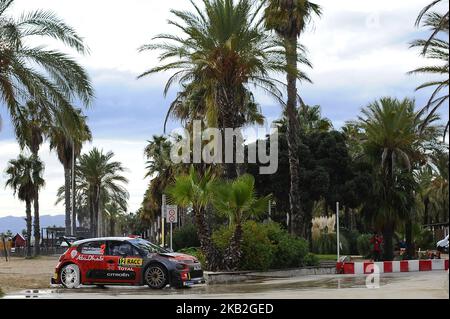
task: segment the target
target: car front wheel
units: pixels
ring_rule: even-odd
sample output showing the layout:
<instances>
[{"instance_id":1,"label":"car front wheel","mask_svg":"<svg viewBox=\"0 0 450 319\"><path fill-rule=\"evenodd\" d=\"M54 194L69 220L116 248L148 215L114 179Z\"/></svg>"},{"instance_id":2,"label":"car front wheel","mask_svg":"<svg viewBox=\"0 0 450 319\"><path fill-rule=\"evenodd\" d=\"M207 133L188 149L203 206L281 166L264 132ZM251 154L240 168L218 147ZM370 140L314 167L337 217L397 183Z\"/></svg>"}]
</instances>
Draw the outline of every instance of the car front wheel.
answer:
<instances>
[{"instance_id":1,"label":"car front wheel","mask_svg":"<svg viewBox=\"0 0 450 319\"><path fill-rule=\"evenodd\" d=\"M161 289L165 287L167 285L168 281L168 277L167 272L165 268L159 265L151 265L146 269L145 274L145 281L148 286L153 289Z\"/></svg>"},{"instance_id":2,"label":"car front wheel","mask_svg":"<svg viewBox=\"0 0 450 319\"><path fill-rule=\"evenodd\" d=\"M79 287L81 280L80 272L78 266L74 264L71 264L64 266L61 271L61 282L64 287L67 288L71 289Z\"/></svg>"}]
</instances>

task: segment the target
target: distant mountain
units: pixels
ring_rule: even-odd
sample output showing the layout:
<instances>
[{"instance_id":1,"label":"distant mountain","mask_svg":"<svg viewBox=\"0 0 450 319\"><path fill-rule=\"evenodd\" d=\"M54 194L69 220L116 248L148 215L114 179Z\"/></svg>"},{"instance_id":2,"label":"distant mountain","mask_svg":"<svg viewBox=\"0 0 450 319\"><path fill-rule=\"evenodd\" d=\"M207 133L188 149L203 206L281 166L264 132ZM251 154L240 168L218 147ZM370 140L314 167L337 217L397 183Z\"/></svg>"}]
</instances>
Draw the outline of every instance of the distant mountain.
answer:
<instances>
[{"instance_id":1,"label":"distant mountain","mask_svg":"<svg viewBox=\"0 0 450 319\"><path fill-rule=\"evenodd\" d=\"M23 229L26 229L26 223L24 217L6 216L8 217L0 217L0 233L5 232L9 230L14 234L21 233ZM48 215L44 215L40 217L40 227L43 228L55 226L60 227L64 227L65 223L65 215L53 215L55 216Z\"/></svg>"}]
</instances>

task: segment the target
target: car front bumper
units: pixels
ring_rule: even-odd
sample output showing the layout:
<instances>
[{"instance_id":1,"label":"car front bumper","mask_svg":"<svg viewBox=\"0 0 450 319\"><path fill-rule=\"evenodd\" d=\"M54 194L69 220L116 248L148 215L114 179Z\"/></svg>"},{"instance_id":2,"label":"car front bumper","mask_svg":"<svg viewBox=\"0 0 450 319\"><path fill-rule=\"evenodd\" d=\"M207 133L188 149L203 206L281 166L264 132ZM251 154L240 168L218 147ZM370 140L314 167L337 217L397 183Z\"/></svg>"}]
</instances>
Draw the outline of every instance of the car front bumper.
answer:
<instances>
[{"instance_id":1,"label":"car front bumper","mask_svg":"<svg viewBox=\"0 0 450 319\"><path fill-rule=\"evenodd\" d=\"M206 282L203 276L203 271L201 270L194 270L192 266L188 271L184 270L174 270L171 275L171 286L185 287L200 284L202 284Z\"/></svg>"}]
</instances>

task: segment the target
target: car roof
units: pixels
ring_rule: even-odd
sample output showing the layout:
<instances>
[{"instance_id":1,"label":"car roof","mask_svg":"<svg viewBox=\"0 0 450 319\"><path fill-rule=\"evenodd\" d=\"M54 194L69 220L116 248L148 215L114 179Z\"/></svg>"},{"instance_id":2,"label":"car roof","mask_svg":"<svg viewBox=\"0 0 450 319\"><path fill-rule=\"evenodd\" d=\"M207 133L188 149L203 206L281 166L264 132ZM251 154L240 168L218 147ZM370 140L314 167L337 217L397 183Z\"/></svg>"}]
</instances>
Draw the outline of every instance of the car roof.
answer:
<instances>
[{"instance_id":1,"label":"car roof","mask_svg":"<svg viewBox=\"0 0 450 319\"><path fill-rule=\"evenodd\" d=\"M99 237L97 238L92 238L76 241L71 245L73 246L77 246L85 243L97 241L126 241L131 240L136 238L128 237Z\"/></svg>"}]
</instances>

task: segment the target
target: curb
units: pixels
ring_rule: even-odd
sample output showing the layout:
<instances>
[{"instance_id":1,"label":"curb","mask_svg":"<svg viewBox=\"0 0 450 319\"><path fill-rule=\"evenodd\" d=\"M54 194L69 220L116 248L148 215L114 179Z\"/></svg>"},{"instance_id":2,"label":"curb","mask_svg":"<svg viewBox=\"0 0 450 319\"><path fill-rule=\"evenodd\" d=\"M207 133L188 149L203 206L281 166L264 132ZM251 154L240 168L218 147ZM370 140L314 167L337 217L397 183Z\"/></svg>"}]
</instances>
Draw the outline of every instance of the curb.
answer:
<instances>
[{"instance_id":1,"label":"curb","mask_svg":"<svg viewBox=\"0 0 450 319\"><path fill-rule=\"evenodd\" d=\"M387 273L410 272L424 271L445 270L449 270L449 260L437 259L431 260L415 260L395 261L373 262L340 262L336 263L336 273L341 274L369 274L374 272L375 269L377 273Z\"/></svg>"}]
</instances>

